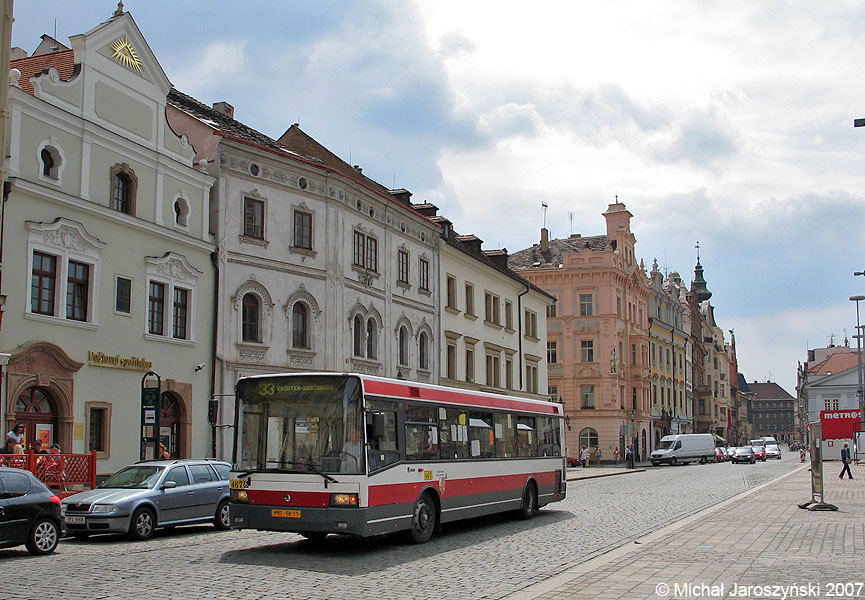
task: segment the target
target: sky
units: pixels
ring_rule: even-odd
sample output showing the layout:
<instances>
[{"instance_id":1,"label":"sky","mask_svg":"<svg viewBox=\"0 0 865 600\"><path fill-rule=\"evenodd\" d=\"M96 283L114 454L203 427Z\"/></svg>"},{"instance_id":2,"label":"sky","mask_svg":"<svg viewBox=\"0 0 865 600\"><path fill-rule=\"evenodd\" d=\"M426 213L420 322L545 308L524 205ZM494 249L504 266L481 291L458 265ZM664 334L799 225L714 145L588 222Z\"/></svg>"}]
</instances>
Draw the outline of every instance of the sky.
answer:
<instances>
[{"instance_id":1,"label":"sky","mask_svg":"<svg viewBox=\"0 0 865 600\"><path fill-rule=\"evenodd\" d=\"M794 396L797 361L805 361L807 348L855 342L856 308L848 297L865 293L865 258L858 249L865 239L865 128L854 129L853 120L865 116L865 80L857 70L865 61L865 4L859 2L645 1L563 2L459 1L314 1L129 0L124 2L173 85L207 104L224 100L235 106L235 118L276 139L294 123L346 161L386 186L411 190L414 202L432 201L461 234L475 233L488 249L505 247L512 253L537 243L545 223L552 238L606 233L602 212L617 198L632 212L637 256L692 281L697 241L719 327L735 332L740 371L748 381L775 381ZM99 0L17 0L12 43L32 53L44 32L64 43L110 17L117 3Z\"/></svg>"}]
</instances>

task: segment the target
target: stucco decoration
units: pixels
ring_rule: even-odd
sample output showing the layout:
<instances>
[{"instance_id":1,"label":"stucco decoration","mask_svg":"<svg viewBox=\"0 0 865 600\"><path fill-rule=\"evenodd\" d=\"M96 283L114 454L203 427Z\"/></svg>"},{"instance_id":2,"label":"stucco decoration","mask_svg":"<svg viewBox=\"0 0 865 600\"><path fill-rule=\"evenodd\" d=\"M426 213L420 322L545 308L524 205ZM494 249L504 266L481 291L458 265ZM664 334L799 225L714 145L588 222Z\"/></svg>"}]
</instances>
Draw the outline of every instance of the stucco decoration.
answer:
<instances>
[{"instance_id":1,"label":"stucco decoration","mask_svg":"<svg viewBox=\"0 0 865 600\"><path fill-rule=\"evenodd\" d=\"M168 252L160 257L145 257L145 262L151 266L149 270L153 273L159 274L177 281L195 281L204 272L199 270L190 264L185 256L172 252Z\"/></svg>"},{"instance_id":2,"label":"stucco decoration","mask_svg":"<svg viewBox=\"0 0 865 600\"><path fill-rule=\"evenodd\" d=\"M291 318L293 307L296 302L301 301L308 305L312 312L313 319L318 319L321 312L321 310L314 296L306 290L304 285L302 282L296 291L290 295L287 301L283 307L287 318Z\"/></svg>"},{"instance_id":3,"label":"stucco decoration","mask_svg":"<svg viewBox=\"0 0 865 600\"><path fill-rule=\"evenodd\" d=\"M98 258L100 249L107 247L107 243L88 233L81 223L63 217L59 217L50 223L28 221L27 226L31 233L31 237L41 238L41 242L47 246L74 252L92 258Z\"/></svg>"},{"instance_id":4,"label":"stucco decoration","mask_svg":"<svg viewBox=\"0 0 865 600\"><path fill-rule=\"evenodd\" d=\"M267 289L261 283L256 280L254 275L250 275L245 283L240 286L231 300L235 310L240 310L243 297L248 293L253 293L259 297L262 301L262 307L264 316L271 317L275 303L274 303Z\"/></svg>"}]
</instances>

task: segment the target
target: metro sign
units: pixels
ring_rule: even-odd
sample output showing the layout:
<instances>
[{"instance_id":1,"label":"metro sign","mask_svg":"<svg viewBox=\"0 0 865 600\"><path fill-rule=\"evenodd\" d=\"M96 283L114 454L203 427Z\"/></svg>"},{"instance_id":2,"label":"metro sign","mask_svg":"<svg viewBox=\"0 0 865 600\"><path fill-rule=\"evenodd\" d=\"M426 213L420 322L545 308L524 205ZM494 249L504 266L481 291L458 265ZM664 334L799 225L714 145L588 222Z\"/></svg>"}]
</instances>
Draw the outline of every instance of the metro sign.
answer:
<instances>
[{"instance_id":1,"label":"metro sign","mask_svg":"<svg viewBox=\"0 0 865 600\"><path fill-rule=\"evenodd\" d=\"M852 439L854 436L854 424L860 421L862 412L857 409L851 409L849 410L837 410L821 411L820 415L822 440L846 439Z\"/></svg>"}]
</instances>

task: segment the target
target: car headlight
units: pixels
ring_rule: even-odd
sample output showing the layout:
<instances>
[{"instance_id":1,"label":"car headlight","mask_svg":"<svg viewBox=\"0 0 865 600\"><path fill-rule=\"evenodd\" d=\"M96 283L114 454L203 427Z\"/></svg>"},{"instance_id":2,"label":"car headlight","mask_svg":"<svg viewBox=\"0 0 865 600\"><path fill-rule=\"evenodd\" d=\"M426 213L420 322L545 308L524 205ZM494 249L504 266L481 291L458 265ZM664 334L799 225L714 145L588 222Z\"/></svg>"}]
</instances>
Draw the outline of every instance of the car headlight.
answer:
<instances>
[{"instance_id":1,"label":"car headlight","mask_svg":"<svg viewBox=\"0 0 865 600\"><path fill-rule=\"evenodd\" d=\"M94 513L105 513L114 512L118 510L117 505L110 504L106 505L102 504L97 504L93 506L92 511Z\"/></svg>"}]
</instances>

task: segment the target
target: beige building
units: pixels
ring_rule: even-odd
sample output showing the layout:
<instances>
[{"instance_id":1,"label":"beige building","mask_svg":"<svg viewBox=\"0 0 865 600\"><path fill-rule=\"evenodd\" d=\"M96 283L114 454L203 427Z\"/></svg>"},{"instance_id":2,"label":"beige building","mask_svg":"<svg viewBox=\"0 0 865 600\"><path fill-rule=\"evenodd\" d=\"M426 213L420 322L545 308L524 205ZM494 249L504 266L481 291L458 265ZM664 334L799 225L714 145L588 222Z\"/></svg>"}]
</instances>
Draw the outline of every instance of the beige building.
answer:
<instances>
[{"instance_id":1,"label":"beige building","mask_svg":"<svg viewBox=\"0 0 865 600\"><path fill-rule=\"evenodd\" d=\"M211 394L209 371L196 366L209 363L213 345L213 297L215 281L210 255L215 246L208 230L208 196L214 178L192 166L193 148L170 129L165 118L166 97L171 85L131 16L119 9L112 18L83 34L72 36L70 48L46 36L33 55L14 48L10 83L11 119L10 189L3 224L3 287L6 299L1 350L12 355L2 386L2 414L5 431L18 421L25 424L29 442L36 438L59 443L65 452L97 452L99 473L111 472L139 458L142 376L150 370L161 376L161 437L173 456L205 456L212 445L206 407Z\"/></svg>"}]
</instances>

